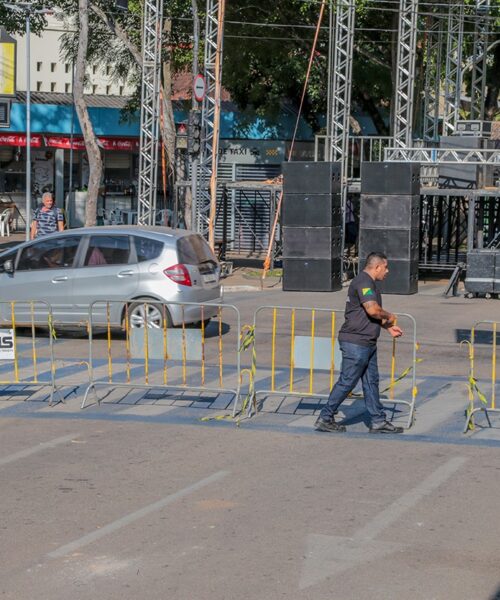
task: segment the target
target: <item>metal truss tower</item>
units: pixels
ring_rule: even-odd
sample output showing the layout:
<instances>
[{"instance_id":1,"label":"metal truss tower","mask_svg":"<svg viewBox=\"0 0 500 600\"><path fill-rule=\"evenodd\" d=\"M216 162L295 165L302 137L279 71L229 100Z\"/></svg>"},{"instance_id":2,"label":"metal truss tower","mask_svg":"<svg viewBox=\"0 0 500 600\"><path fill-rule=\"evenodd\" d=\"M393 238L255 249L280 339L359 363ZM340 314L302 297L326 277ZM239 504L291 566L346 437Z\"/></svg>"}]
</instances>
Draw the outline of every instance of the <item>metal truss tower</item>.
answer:
<instances>
[{"instance_id":1,"label":"metal truss tower","mask_svg":"<svg viewBox=\"0 0 500 600\"><path fill-rule=\"evenodd\" d=\"M439 113L441 70L443 35L443 27L444 21L436 15L431 15L428 20L428 32L426 48L426 65L424 91L423 137L424 141L436 141L439 136Z\"/></svg>"},{"instance_id":2,"label":"metal truss tower","mask_svg":"<svg viewBox=\"0 0 500 600\"><path fill-rule=\"evenodd\" d=\"M484 119L487 61L487 51L489 27L490 0L476 0L476 16L474 36L473 61L473 65L471 87L471 108L470 119Z\"/></svg>"},{"instance_id":3,"label":"metal truss tower","mask_svg":"<svg viewBox=\"0 0 500 600\"><path fill-rule=\"evenodd\" d=\"M450 135L454 132L456 123L458 119L462 84L462 60L463 44L464 22L464 6L462 2L451 4L449 8L447 39L444 100L443 131L443 135Z\"/></svg>"},{"instance_id":4,"label":"metal truss tower","mask_svg":"<svg viewBox=\"0 0 500 600\"><path fill-rule=\"evenodd\" d=\"M395 147L406 147L411 146L413 125L415 78L416 50L417 32L418 0L400 0L397 63L393 134Z\"/></svg>"},{"instance_id":5,"label":"metal truss tower","mask_svg":"<svg viewBox=\"0 0 500 600\"><path fill-rule=\"evenodd\" d=\"M332 96L331 124L330 125L331 139L330 160L346 162L349 132L352 84L353 47L355 18L355 5L354 0L337 0L336 7L334 43L333 53Z\"/></svg>"},{"instance_id":6,"label":"metal truss tower","mask_svg":"<svg viewBox=\"0 0 500 600\"><path fill-rule=\"evenodd\" d=\"M200 169L198 179L198 198L192 200L197 204L195 229L202 234L206 234L208 230L210 206L211 200L209 185L213 172L217 173L218 159L218 132L214 130L217 104L220 100L220 85L222 73L222 44L220 39L221 35L221 10L224 6L224 0L207 0L206 11L206 27L204 57L204 75L206 83L206 91L202 107L202 120L201 124L202 136L200 163Z\"/></svg>"},{"instance_id":7,"label":"metal truss tower","mask_svg":"<svg viewBox=\"0 0 500 600\"><path fill-rule=\"evenodd\" d=\"M161 39L163 8L163 0L145 0L144 4L143 27L143 54L141 100L139 173L138 182L138 225L154 225L155 221L157 186L159 134L160 108L160 76L161 54Z\"/></svg>"}]
</instances>

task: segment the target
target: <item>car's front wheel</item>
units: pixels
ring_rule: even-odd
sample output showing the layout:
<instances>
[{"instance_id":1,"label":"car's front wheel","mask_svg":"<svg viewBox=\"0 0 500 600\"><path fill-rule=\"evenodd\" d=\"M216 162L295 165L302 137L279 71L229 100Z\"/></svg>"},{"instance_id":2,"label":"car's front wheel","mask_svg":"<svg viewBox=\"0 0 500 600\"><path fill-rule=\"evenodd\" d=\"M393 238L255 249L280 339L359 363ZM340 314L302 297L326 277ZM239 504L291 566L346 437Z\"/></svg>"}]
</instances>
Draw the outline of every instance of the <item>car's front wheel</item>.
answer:
<instances>
[{"instance_id":1,"label":"car's front wheel","mask_svg":"<svg viewBox=\"0 0 500 600\"><path fill-rule=\"evenodd\" d=\"M128 313L129 328L142 328L146 326L152 329L163 329L164 326L168 327L172 327L172 320L167 308L163 305L145 300L143 301L135 302L130 305L129 304Z\"/></svg>"}]
</instances>

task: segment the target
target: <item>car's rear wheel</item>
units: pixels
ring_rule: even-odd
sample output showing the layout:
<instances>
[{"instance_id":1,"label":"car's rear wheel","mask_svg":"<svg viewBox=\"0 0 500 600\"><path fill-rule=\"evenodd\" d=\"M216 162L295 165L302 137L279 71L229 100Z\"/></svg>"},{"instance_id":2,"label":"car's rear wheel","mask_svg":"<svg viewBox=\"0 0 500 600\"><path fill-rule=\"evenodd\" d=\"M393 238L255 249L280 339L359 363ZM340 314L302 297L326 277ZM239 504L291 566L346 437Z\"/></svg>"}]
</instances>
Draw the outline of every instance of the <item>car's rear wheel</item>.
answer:
<instances>
[{"instance_id":1,"label":"car's rear wheel","mask_svg":"<svg viewBox=\"0 0 500 600\"><path fill-rule=\"evenodd\" d=\"M132 328L143 328L147 325L148 328L155 329L163 329L164 325L167 327L172 327L172 320L167 308L160 304L159 304L145 300L144 301L134 302L129 306L128 313L129 326Z\"/></svg>"}]
</instances>

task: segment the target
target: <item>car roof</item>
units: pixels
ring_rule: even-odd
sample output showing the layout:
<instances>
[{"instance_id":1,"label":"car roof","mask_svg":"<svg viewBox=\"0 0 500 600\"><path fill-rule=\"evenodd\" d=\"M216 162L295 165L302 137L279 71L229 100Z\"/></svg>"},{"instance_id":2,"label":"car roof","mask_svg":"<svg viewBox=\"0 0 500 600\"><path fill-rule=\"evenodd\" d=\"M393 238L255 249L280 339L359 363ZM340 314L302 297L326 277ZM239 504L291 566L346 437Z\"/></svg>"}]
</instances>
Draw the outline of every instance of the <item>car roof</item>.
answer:
<instances>
[{"instance_id":1,"label":"car roof","mask_svg":"<svg viewBox=\"0 0 500 600\"><path fill-rule=\"evenodd\" d=\"M84 227L70 229L50 234L50 238L56 238L65 237L69 235L92 235L96 234L103 235L110 234L139 235L165 242L171 241L197 234L193 231L182 229L176 229L160 226L117 225L106 226ZM21 243L13 247L5 249L1 254L16 250L22 246L32 243L33 241Z\"/></svg>"}]
</instances>

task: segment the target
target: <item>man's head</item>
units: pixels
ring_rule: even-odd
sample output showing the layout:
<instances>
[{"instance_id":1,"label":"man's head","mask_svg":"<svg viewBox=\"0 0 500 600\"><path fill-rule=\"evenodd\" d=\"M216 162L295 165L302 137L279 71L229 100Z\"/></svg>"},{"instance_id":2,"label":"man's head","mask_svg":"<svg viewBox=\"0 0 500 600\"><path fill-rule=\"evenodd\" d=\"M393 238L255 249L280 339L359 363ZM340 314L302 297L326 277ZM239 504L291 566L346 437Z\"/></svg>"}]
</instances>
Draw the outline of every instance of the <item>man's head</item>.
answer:
<instances>
[{"instance_id":1,"label":"man's head","mask_svg":"<svg viewBox=\"0 0 500 600\"><path fill-rule=\"evenodd\" d=\"M48 192L45 192L42 197L42 203L44 207L49 209L53 207L54 203L54 199L52 193Z\"/></svg>"},{"instance_id":2,"label":"man's head","mask_svg":"<svg viewBox=\"0 0 500 600\"><path fill-rule=\"evenodd\" d=\"M372 252L367 256L364 270L376 281L380 281L384 279L387 275L389 273L387 257L383 253L379 252Z\"/></svg>"}]
</instances>

